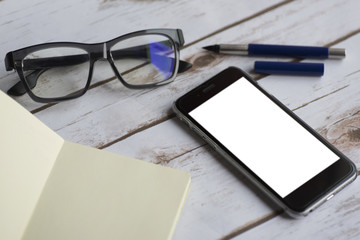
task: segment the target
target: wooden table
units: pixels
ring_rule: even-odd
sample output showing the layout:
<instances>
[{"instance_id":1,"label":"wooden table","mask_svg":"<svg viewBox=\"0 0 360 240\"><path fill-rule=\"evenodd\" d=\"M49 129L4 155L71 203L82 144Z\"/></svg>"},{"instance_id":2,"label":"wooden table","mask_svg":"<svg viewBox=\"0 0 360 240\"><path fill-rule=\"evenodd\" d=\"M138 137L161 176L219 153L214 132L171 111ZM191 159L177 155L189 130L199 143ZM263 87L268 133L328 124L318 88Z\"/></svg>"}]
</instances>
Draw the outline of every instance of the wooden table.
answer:
<instances>
[{"instance_id":1,"label":"wooden table","mask_svg":"<svg viewBox=\"0 0 360 240\"><path fill-rule=\"evenodd\" d=\"M31 45L52 41L100 42L108 40L129 32L150 28L182 28L186 43L181 52L181 58L193 64L192 70L180 74L172 84L149 90L133 90L125 88L117 80L95 87L78 99L53 105L42 105L34 102L26 95L15 99L66 140L76 142L170 167L190 171L192 178L192 185L173 239L360 239L360 180L356 181L335 197L307 217L295 220L288 218L283 214L246 180L225 163L220 156L176 119L171 109L172 102L181 95L232 64L247 71L263 86L360 166L360 2L356 0L302 0L298 1L264 0L229 0L213 1L197 0L169 1L117 0L68 0L56 1L34 0L0 0L0 89L5 91L18 80L16 72L6 72L3 60L7 52ZM261 76L252 72L254 61L265 58L257 58L212 54L203 50L203 46L219 43L251 43L261 43L327 46L346 48L347 54L345 60L305 61L325 62L325 75L321 77ZM94 79L101 80L104 74L95 70ZM281 59L288 62L293 59ZM1 109L3 115L7 110Z\"/></svg>"}]
</instances>

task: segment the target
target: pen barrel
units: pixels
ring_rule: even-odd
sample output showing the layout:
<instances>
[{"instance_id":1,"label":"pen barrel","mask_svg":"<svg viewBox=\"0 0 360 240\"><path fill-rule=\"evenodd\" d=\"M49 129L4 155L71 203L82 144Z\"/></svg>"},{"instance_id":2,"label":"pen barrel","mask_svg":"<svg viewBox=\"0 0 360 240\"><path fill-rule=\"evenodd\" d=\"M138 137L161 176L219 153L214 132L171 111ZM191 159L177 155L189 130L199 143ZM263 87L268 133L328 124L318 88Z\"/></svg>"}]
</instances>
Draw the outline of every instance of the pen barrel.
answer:
<instances>
[{"instance_id":1,"label":"pen barrel","mask_svg":"<svg viewBox=\"0 0 360 240\"><path fill-rule=\"evenodd\" d=\"M302 58L326 59L329 58L329 47L320 47L298 46L284 46L278 45L258 44L248 44L248 55L251 56L277 57Z\"/></svg>"}]
</instances>

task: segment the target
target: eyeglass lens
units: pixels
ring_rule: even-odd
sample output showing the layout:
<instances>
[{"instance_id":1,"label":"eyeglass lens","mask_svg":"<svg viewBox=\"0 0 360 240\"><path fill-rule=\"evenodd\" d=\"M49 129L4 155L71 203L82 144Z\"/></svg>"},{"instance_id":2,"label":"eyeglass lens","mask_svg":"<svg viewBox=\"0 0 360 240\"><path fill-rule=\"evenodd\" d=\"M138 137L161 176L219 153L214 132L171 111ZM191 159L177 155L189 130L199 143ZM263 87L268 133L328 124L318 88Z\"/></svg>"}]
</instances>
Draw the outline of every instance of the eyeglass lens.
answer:
<instances>
[{"instance_id":1,"label":"eyeglass lens","mask_svg":"<svg viewBox=\"0 0 360 240\"><path fill-rule=\"evenodd\" d=\"M68 47L54 47L33 52L25 57L22 63L23 72L25 80L36 96L44 98L56 98L70 95L85 88L89 73L90 65L90 58L88 53L84 50L78 48Z\"/></svg>"},{"instance_id":2,"label":"eyeglass lens","mask_svg":"<svg viewBox=\"0 0 360 240\"><path fill-rule=\"evenodd\" d=\"M73 47L54 47L33 52L29 54L23 59L22 64L23 74L26 82L36 96L43 98L57 98L71 95L84 90L87 83L90 70L90 56L88 52L82 49ZM169 79L174 75L176 64L176 54L174 44L172 40L165 36L156 34L148 34L146 35L136 36L125 39L118 42L111 47L110 52L111 57L117 72L128 85L135 86L143 86L160 83ZM96 66L104 67L103 63Z\"/></svg>"},{"instance_id":3,"label":"eyeglass lens","mask_svg":"<svg viewBox=\"0 0 360 240\"><path fill-rule=\"evenodd\" d=\"M123 40L114 45L110 50L111 55L117 70L121 75L124 81L131 85L145 85L159 83L168 79L171 78L174 72L175 64L175 52L174 45L168 37L162 35L150 34L149 35L145 35L133 37Z\"/></svg>"}]
</instances>

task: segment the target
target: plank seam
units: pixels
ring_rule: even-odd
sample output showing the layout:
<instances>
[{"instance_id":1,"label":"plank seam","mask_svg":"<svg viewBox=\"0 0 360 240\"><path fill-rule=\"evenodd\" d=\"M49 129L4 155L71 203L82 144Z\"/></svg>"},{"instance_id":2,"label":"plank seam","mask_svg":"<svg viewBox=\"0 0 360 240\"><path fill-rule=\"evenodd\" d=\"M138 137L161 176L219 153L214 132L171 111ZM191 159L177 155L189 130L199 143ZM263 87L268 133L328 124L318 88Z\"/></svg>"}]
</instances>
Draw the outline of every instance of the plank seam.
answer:
<instances>
[{"instance_id":1,"label":"plank seam","mask_svg":"<svg viewBox=\"0 0 360 240\"><path fill-rule=\"evenodd\" d=\"M284 212L281 210L280 210L268 214L260 218L250 222L246 224L245 225L233 230L233 231L221 238L219 239L224 240L228 240L233 238L243 233L260 225L278 216Z\"/></svg>"},{"instance_id":2,"label":"plank seam","mask_svg":"<svg viewBox=\"0 0 360 240\"><path fill-rule=\"evenodd\" d=\"M291 2L293 1L291 0L286 0L286 1L276 4L258 12L253 14L250 16L233 23L226 26L213 32L198 39L194 41L184 45L181 49L184 49L193 45L209 37L211 37L222 32L235 26L243 23L253 19L259 16L275 9ZM118 79L115 77L111 77L111 78L98 82L90 86L89 90L107 83L116 79ZM51 103L42 106L38 108L31 111L29 111L33 114L34 114L41 111L53 106L57 104L58 103Z\"/></svg>"},{"instance_id":3,"label":"plank seam","mask_svg":"<svg viewBox=\"0 0 360 240\"><path fill-rule=\"evenodd\" d=\"M293 1L291 0L287 0L285 1L284 1L264 9L245 18L230 24L222 28L217 30L198 39L185 45L182 49L189 47L193 45L210 37L214 36L231 28L246 22L275 9L283 6Z\"/></svg>"},{"instance_id":4,"label":"plank seam","mask_svg":"<svg viewBox=\"0 0 360 240\"><path fill-rule=\"evenodd\" d=\"M152 123L145 124L131 131L130 131L126 134L107 143L102 145L103 146L97 146L98 149L102 149L106 148L131 136L135 134L162 123L175 117L175 115L174 113L170 113L169 115L163 117L151 122Z\"/></svg>"},{"instance_id":5,"label":"plank seam","mask_svg":"<svg viewBox=\"0 0 360 240\"><path fill-rule=\"evenodd\" d=\"M346 85L342 87L326 94L312 100L300 106L293 109L291 110L294 111L295 111L304 107L308 105L321 99L331 95L340 91L348 87L350 85Z\"/></svg>"},{"instance_id":6,"label":"plank seam","mask_svg":"<svg viewBox=\"0 0 360 240\"><path fill-rule=\"evenodd\" d=\"M185 48L203 40L209 37L213 36L234 26L243 22L245 22L245 20L240 20L242 21L237 22L237 24L234 23L224 28L225 29L218 30L210 34L205 37L201 38L186 45L182 48ZM359 29L352 31L344 36L337 39L325 45L325 46L329 47L341 42L360 33L360 29ZM111 78L100 81L90 86L89 90L107 83L117 79L116 77L111 77ZM29 111L33 114L35 114L46 109L58 104L59 103L51 103L42 106L31 111ZM253 79L257 81L262 79L268 76L269 75L259 74L254 77L255 78ZM301 59L295 59L292 61L296 62L297 61L301 61ZM258 13L256 16L262 15ZM276 4L272 7L275 8Z\"/></svg>"}]
</instances>

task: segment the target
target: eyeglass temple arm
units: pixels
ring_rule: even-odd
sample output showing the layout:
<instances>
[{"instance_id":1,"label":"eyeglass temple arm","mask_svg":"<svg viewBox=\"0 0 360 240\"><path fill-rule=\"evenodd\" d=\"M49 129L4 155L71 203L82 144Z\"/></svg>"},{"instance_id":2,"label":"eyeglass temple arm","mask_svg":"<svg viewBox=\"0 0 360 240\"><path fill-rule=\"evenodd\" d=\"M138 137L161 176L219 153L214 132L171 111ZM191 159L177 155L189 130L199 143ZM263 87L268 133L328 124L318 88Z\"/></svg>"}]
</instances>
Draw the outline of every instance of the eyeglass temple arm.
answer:
<instances>
[{"instance_id":1,"label":"eyeglass temple arm","mask_svg":"<svg viewBox=\"0 0 360 240\"><path fill-rule=\"evenodd\" d=\"M48 70L48 68L43 68L45 69L39 69L34 71L28 75L27 74L26 80L30 89L33 89L36 85L37 81L41 74ZM26 93L26 90L22 81L18 81L17 83L10 88L7 92L9 95L16 96L20 96Z\"/></svg>"},{"instance_id":2,"label":"eyeglass temple arm","mask_svg":"<svg viewBox=\"0 0 360 240\"><path fill-rule=\"evenodd\" d=\"M83 63L88 61L88 55L84 54L85 55L78 55L58 57L54 57L37 59L32 59L24 60L24 65L23 70L27 71L30 70L48 69L58 67L62 67L71 66ZM118 59L132 57L139 57L141 56L122 50L118 50L113 52L113 56L115 53L114 59ZM186 71L192 67L192 64L186 61L180 60L179 63L178 73L182 73ZM124 55L123 52L124 51L127 55Z\"/></svg>"},{"instance_id":3,"label":"eyeglass temple arm","mask_svg":"<svg viewBox=\"0 0 360 240\"><path fill-rule=\"evenodd\" d=\"M45 68L47 69L55 67L66 66L70 66L83 63L88 61L88 54L78 54L80 55L75 55L56 57L51 57L35 59L25 59L23 62L23 70L27 71L28 70L36 70ZM131 57L144 58L148 57L148 45L138 46L129 48L112 51L111 53L114 59L118 59ZM10 71L14 69L14 63L11 52L6 55L5 62L6 70ZM179 65L178 74L186 71L193 66L191 65L193 64L180 60Z\"/></svg>"},{"instance_id":4,"label":"eyeglass temple arm","mask_svg":"<svg viewBox=\"0 0 360 240\"><path fill-rule=\"evenodd\" d=\"M41 74L47 70L49 69L47 68L42 68L44 69L39 69L34 71L30 74L27 77L27 81L30 88L33 88L36 84L38 78ZM22 95L27 92L26 91L25 87L21 81L19 81L6 92L10 95L18 96ZM7 54L5 58L5 66L7 71L10 71L15 69L15 61L14 63L12 52L7 53Z\"/></svg>"},{"instance_id":5,"label":"eyeglass temple arm","mask_svg":"<svg viewBox=\"0 0 360 240\"><path fill-rule=\"evenodd\" d=\"M12 52L8 52L6 55L5 60L5 67L7 71L9 71L14 70L15 66L14 68L14 62Z\"/></svg>"},{"instance_id":6,"label":"eyeglass temple arm","mask_svg":"<svg viewBox=\"0 0 360 240\"><path fill-rule=\"evenodd\" d=\"M39 78L42 73L51 68L62 66L71 66L83 63L88 61L88 54L81 54L77 55L56 57L52 57L36 59L27 59L23 61L23 68L25 71L30 70L35 70L27 76L26 79L28 84L31 89L36 86L37 79ZM146 45L112 51L112 55L114 59L118 59L132 57L143 58L147 58L147 53L148 49ZM22 95L26 93L26 89L21 81L19 81L6 92L11 95L18 96ZM192 67L192 64L185 61L180 60L179 63L178 74L186 71ZM5 59L6 70L10 71L15 67L9 63L14 63L12 59L12 55L8 53Z\"/></svg>"}]
</instances>

